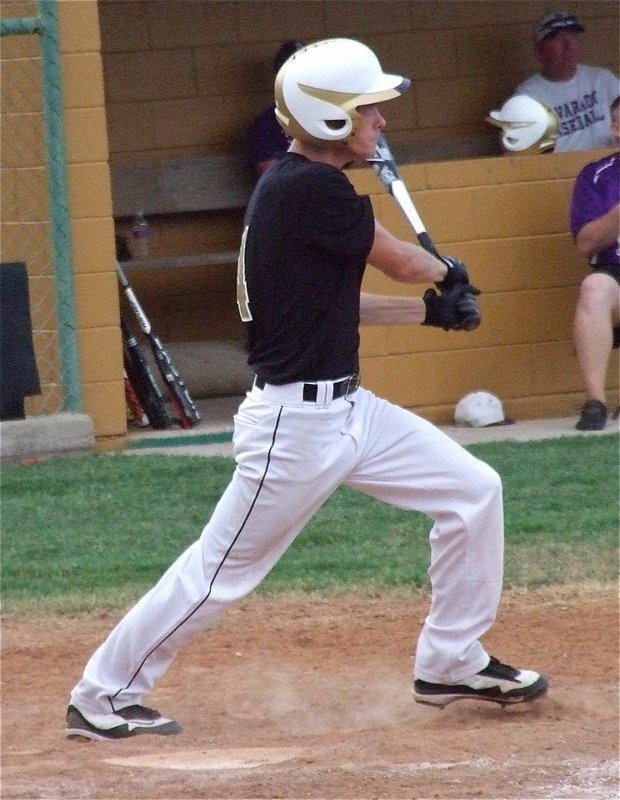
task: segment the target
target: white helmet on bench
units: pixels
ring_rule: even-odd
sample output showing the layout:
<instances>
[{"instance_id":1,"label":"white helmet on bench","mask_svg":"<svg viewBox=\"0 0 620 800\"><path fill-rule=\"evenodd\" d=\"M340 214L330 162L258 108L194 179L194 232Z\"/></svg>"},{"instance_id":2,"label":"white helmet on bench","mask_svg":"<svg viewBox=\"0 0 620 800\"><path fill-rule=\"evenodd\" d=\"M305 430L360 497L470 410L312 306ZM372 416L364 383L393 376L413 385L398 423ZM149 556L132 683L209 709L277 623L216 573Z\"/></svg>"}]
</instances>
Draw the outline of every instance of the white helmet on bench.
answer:
<instances>
[{"instance_id":1,"label":"white helmet on bench","mask_svg":"<svg viewBox=\"0 0 620 800\"><path fill-rule=\"evenodd\" d=\"M485 120L503 129L502 144L507 151L519 154L532 154L545 152L553 149L559 132L559 123L555 112L546 104L527 95L515 95L507 100L500 110L490 112Z\"/></svg>"}]
</instances>

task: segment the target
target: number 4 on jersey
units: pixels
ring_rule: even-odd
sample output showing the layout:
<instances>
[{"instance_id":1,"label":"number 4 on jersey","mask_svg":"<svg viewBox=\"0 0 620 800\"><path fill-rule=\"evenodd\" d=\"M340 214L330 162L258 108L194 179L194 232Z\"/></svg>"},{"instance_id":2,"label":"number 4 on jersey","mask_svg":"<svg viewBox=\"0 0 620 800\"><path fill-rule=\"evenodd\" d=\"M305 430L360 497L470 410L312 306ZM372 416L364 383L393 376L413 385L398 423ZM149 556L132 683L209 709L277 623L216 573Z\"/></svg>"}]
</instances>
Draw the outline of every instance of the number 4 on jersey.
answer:
<instances>
[{"instance_id":1,"label":"number 4 on jersey","mask_svg":"<svg viewBox=\"0 0 620 800\"><path fill-rule=\"evenodd\" d=\"M252 321L252 315L250 311L246 279L245 278L245 250L248 228L249 227L245 227L241 241L237 270L237 303L241 320L244 322Z\"/></svg>"}]
</instances>

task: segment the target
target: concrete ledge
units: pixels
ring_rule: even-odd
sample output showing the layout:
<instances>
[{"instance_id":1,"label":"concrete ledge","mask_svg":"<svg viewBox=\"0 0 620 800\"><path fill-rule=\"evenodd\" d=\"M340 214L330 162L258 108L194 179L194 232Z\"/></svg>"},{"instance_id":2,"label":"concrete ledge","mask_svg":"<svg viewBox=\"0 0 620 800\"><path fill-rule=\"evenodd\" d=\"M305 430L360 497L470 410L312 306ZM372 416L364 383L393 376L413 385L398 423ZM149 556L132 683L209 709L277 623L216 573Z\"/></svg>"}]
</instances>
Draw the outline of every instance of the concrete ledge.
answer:
<instances>
[{"instance_id":1,"label":"concrete ledge","mask_svg":"<svg viewBox=\"0 0 620 800\"><path fill-rule=\"evenodd\" d=\"M27 457L83 454L95 451L95 439L93 421L88 415L63 412L58 414L33 416L20 420L0 421L0 460L5 463Z\"/></svg>"}]
</instances>

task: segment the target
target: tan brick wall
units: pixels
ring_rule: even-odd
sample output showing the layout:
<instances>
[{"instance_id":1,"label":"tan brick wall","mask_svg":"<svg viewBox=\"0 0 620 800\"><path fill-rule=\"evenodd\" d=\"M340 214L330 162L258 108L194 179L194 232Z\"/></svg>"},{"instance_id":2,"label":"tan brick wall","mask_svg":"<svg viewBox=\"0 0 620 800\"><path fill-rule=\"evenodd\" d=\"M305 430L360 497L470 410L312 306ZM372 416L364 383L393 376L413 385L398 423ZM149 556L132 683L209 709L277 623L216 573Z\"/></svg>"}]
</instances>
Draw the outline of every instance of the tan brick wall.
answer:
<instances>
[{"instance_id":1,"label":"tan brick wall","mask_svg":"<svg viewBox=\"0 0 620 800\"><path fill-rule=\"evenodd\" d=\"M451 422L455 403L469 391L484 389L500 396L510 417L529 418L575 414L583 401L583 388L572 341L572 323L579 283L590 269L577 252L567 231L570 196L575 174L586 162L603 155L603 151L510 158L501 157L404 166L402 172L419 212L441 253L456 254L468 263L473 281L482 291L480 302L484 323L473 333L450 333L416 326L362 328L362 373L365 384L397 403L414 408L435 422ZM357 189L370 194L378 217L398 236L415 238L397 207L370 170L350 172ZM423 287L404 288L369 267L364 289L384 294L419 293ZM617 397L619 382L618 358L615 350L608 377L610 397Z\"/></svg>"},{"instance_id":2,"label":"tan brick wall","mask_svg":"<svg viewBox=\"0 0 620 800\"><path fill-rule=\"evenodd\" d=\"M101 447L122 443L126 434L117 289L113 271L114 249L108 158L128 161L240 151L249 120L271 99L271 58L280 41L291 38L310 40L337 34L362 38L376 50L385 67L412 76L413 90L394 106L390 121L392 143L489 134L483 115L536 67L529 45L532 20L548 8L547 2L513 0L445 3L419 2L294 2L209 2L63 0L58 4L61 41L79 341L85 411L92 416ZM518 160L495 158L420 165L403 170L429 228L442 245L465 258L485 294L481 297L485 322L478 332L464 336L423 329L366 329L363 336L364 381L392 399L417 408L435 420L447 419L457 398L482 383L505 398L509 413L523 417L573 413L580 399L580 385L570 338L570 324L578 282L585 272L566 233L567 196L574 173L590 154ZM230 271L148 274L136 278L142 296L164 336L173 340L214 335L239 336ZM239 215L187 217L181 224L155 220L152 240L154 254L228 248L238 236ZM587 59L617 71L618 6L607 2L566 2L562 7L578 13L589 29L584 41ZM355 173L361 189L371 192L379 218L403 236L408 229L370 172ZM369 287L380 292L388 288L369 276ZM12 187L23 192L36 173ZM618 385L618 373L613 367L609 386Z\"/></svg>"},{"instance_id":3,"label":"tan brick wall","mask_svg":"<svg viewBox=\"0 0 620 800\"><path fill-rule=\"evenodd\" d=\"M375 49L385 69L410 76L413 88L390 108L390 131L395 144L438 139L445 141L446 155L450 155L450 136L494 137L494 130L485 121L486 112L502 103L515 85L538 68L531 46L532 23L549 8L548 0L437 0L363 0L241 0L234 2L147 0L136 2L105 0L99 3L111 155L113 160L159 159L176 155L202 155L243 151L245 133L254 115L271 101L273 78L271 62L278 45L287 39L313 40L334 36L358 37ZM586 60L618 71L619 5L603 0L574 1L561 4L564 9L578 13L588 30L583 40Z\"/></svg>"},{"instance_id":4,"label":"tan brick wall","mask_svg":"<svg viewBox=\"0 0 620 800\"><path fill-rule=\"evenodd\" d=\"M118 290L114 269L115 256L109 169L107 128L98 13L96 0L63 0L58 6L63 94L66 112L65 117L73 264L74 268L78 340L84 411L92 417L96 435L103 444L109 437L120 445L126 437L126 425L121 342L118 324L119 316Z\"/></svg>"},{"instance_id":5,"label":"tan brick wall","mask_svg":"<svg viewBox=\"0 0 620 800\"><path fill-rule=\"evenodd\" d=\"M243 151L246 128L255 114L271 101L273 79L271 61L279 42L296 37L304 41L339 35L361 38L375 49L384 67L412 77L412 89L388 109L389 138L393 146L440 141L449 157L452 140L468 137L487 139L490 149L497 148L497 132L483 119L491 108L498 107L518 82L538 69L531 47L532 22L549 8L547 0L498 0L494 2L434 2L317 0L313 2L250 0L239 2L152 2L128 3L105 0L100 7L111 160L121 162ZM506 227L546 236L551 222L565 232L565 209L555 202L554 185L544 183L534 193L514 177L525 165L495 165L499 186L478 185L479 165L445 161L431 173L437 188L420 197L423 210L436 218L436 236L464 243L464 255L478 256L477 229L484 223L501 243ZM136 285L158 328L172 341L244 336L234 308L234 266L222 269L180 270L170 274L135 274ZM240 214L232 213L151 218L151 253L158 257L235 249L239 240ZM579 14L588 29L583 39L586 59L618 71L617 38L609 33L618 30L618 6L607 2L567 2L562 7ZM376 198L377 213L404 235L407 226L389 200ZM445 193L439 191L442 183L465 186L461 202L445 214ZM514 281L521 271L499 265L494 268L499 280ZM430 174L419 169L411 170L411 181L425 186ZM128 232L129 219L116 226L120 233ZM528 273L521 278L526 289L532 276ZM539 161L528 168L535 172L543 165Z\"/></svg>"}]
</instances>

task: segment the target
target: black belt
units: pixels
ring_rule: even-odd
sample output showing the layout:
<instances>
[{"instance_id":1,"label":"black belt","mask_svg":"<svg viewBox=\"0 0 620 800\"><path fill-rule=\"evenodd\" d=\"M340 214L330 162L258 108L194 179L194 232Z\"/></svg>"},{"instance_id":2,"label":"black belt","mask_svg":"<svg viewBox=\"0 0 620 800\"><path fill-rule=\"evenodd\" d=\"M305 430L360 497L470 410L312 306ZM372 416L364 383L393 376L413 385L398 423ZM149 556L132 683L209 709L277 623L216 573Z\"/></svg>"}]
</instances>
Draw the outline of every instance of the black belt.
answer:
<instances>
[{"instance_id":1,"label":"black belt","mask_svg":"<svg viewBox=\"0 0 620 800\"><path fill-rule=\"evenodd\" d=\"M348 395L356 391L359 386L359 376L355 375L333 383L333 390L332 399L337 399ZM302 395L303 402L316 402L318 393L318 388L316 383L304 383ZM264 389L267 382L257 376L255 379L254 385L259 389Z\"/></svg>"}]
</instances>

